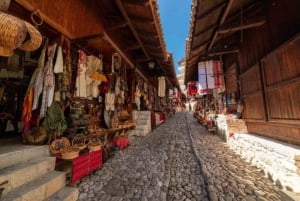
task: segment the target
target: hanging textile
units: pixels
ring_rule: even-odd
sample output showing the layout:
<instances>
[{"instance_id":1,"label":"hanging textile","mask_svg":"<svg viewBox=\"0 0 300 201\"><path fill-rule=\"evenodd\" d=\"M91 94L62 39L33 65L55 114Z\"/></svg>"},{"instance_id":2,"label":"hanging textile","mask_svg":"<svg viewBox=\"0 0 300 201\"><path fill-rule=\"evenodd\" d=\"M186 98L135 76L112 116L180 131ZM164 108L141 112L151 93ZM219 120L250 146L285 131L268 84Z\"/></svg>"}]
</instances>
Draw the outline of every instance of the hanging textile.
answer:
<instances>
[{"instance_id":1,"label":"hanging textile","mask_svg":"<svg viewBox=\"0 0 300 201\"><path fill-rule=\"evenodd\" d=\"M191 96L195 96L196 95L198 90L197 87L197 83L195 82L189 82L188 85L188 90L187 94Z\"/></svg>"},{"instance_id":2,"label":"hanging textile","mask_svg":"<svg viewBox=\"0 0 300 201\"><path fill-rule=\"evenodd\" d=\"M199 62L198 65L198 75L199 89L199 93L201 94L205 94L207 93L207 89L224 88L224 77L222 69L221 62L216 60L210 60L208 61Z\"/></svg>"},{"instance_id":3,"label":"hanging textile","mask_svg":"<svg viewBox=\"0 0 300 201\"><path fill-rule=\"evenodd\" d=\"M113 92L109 91L109 92L105 94L105 109L108 111L114 111L115 109L115 94Z\"/></svg>"},{"instance_id":4,"label":"hanging textile","mask_svg":"<svg viewBox=\"0 0 300 201\"><path fill-rule=\"evenodd\" d=\"M207 79L207 88L210 89L214 89L215 87L214 73L213 68L213 62L211 59L210 61L206 61L206 65Z\"/></svg>"},{"instance_id":5,"label":"hanging textile","mask_svg":"<svg viewBox=\"0 0 300 201\"><path fill-rule=\"evenodd\" d=\"M115 92L115 95L119 95L121 92L121 88L120 90L121 84L121 77L117 77L116 79L115 90L114 88Z\"/></svg>"},{"instance_id":6,"label":"hanging textile","mask_svg":"<svg viewBox=\"0 0 300 201\"><path fill-rule=\"evenodd\" d=\"M224 87L224 77L222 69L221 62L219 61L213 61L213 66L214 78L214 82L215 88L220 88Z\"/></svg>"},{"instance_id":7,"label":"hanging textile","mask_svg":"<svg viewBox=\"0 0 300 201\"><path fill-rule=\"evenodd\" d=\"M70 43L66 38L65 40L64 38L62 47L63 59L64 59L63 64L64 62L63 69L63 73L58 75L61 76L60 83L62 84L58 87L64 92L70 92L70 87L72 83L71 84L72 76L72 68L70 50Z\"/></svg>"},{"instance_id":8,"label":"hanging textile","mask_svg":"<svg viewBox=\"0 0 300 201\"><path fill-rule=\"evenodd\" d=\"M53 45L48 47L47 52L48 59L44 70L44 81L43 92L42 105L40 111L40 119L44 117L45 117L46 112L48 107L52 104L53 100L55 85L55 79L53 69L53 61L57 44L53 44Z\"/></svg>"},{"instance_id":9,"label":"hanging textile","mask_svg":"<svg viewBox=\"0 0 300 201\"><path fill-rule=\"evenodd\" d=\"M58 134L62 134L65 130L67 127L67 123L65 119L64 114L58 102L54 101L48 109L47 112L45 119L43 122L43 127L46 128L48 133L51 134L55 133L57 130Z\"/></svg>"},{"instance_id":10,"label":"hanging textile","mask_svg":"<svg viewBox=\"0 0 300 201\"><path fill-rule=\"evenodd\" d=\"M103 70L103 65L102 60L97 57L93 56L95 55L89 55L91 56L87 56L87 70L85 74L86 76L86 89L87 97L97 97L98 91L98 85L101 84L101 81L92 79L91 76L93 74L97 72L99 73L100 72Z\"/></svg>"},{"instance_id":11,"label":"hanging textile","mask_svg":"<svg viewBox=\"0 0 300 201\"><path fill-rule=\"evenodd\" d=\"M21 117L23 125L23 133L27 133L28 129L29 131L30 126L31 114L32 110L33 94L33 87L29 87L25 96L23 104L23 109Z\"/></svg>"},{"instance_id":12,"label":"hanging textile","mask_svg":"<svg viewBox=\"0 0 300 201\"><path fill-rule=\"evenodd\" d=\"M41 54L38 61L38 66L33 75L31 79L33 84L34 90L34 96L32 110L34 110L38 108L38 106L39 98L41 94L43 89L44 75L45 58L46 54L46 45L45 45L41 52Z\"/></svg>"},{"instance_id":13,"label":"hanging textile","mask_svg":"<svg viewBox=\"0 0 300 201\"><path fill-rule=\"evenodd\" d=\"M161 97L165 97L166 90L165 77L163 76L159 77L158 78L158 96Z\"/></svg>"},{"instance_id":14,"label":"hanging textile","mask_svg":"<svg viewBox=\"0 0 300 201\"><path fill-rule=\"evenodd\" d=\"M63 71L63 57L62 48L63 47L59 46L57 48L57 55L54 67L54 73L59 74L57 73L62 73Z\"/></svg>"},{"instance_id":15,"label":"hanging textile","mask_svg":"<svg viewBox=\"0 0 300 201\"><path fill-rule=\"evenodd\" d=\"M207 80L205 62L199 62L198 65L198 84L199 82L198 90L200 91L198 91L200 95L203 95L207 93Z\"/></svg>"},{"instance_id":16,"label":"hanging textile","mask_svg":"<svg viewBox=\"0 0 300 201\"><path fill-rule=\"evenodd\" d=\"M78 61L77 70L76 87L76 92L75 96L79 97L83 97L85 98L87 97L86 84L86 76L85 74L87 70L87 56L85 52L81 50L78 50Z\"/></svg>"}]
</instances>

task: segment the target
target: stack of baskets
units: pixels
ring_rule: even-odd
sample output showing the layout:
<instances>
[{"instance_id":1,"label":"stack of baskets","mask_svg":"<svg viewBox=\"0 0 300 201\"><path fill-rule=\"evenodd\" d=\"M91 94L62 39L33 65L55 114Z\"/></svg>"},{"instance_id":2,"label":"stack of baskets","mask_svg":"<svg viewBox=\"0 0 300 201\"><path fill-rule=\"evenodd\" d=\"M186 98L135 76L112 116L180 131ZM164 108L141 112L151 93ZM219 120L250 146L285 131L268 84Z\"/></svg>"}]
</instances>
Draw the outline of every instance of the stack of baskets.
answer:
<instances>
[{"instance_id":1,"label":"stack of baskets","mask_svg":"<svg viewBox=\"0 0 300 201\"><path fill-rule=\"evenodd\" d=\"M69 139L65 137L54 139L50 145L50 150L53 154L57 155L61 155L61 158L64 159L72 159L77 157L78 155L79 157L79 152L87 147L85 135L81 134L77 134L72 140L71 144L69 140Z\"/></svg>"},{"instance_id":2,"label":"stack of baskets","mask_svg":"<svg viewBox=\"0 0 300 201\"><path fill-rule=\"evenodd\" d=\"M38 30L33 26L29 23L9 14L0 11L0 36L1 34L0 41L0 56L4 56L8 57L13 55L13 51L17 48L18 48L25 51L33 51L39 48L42 42L42 37Z\"/></svg>"}]
</instances>

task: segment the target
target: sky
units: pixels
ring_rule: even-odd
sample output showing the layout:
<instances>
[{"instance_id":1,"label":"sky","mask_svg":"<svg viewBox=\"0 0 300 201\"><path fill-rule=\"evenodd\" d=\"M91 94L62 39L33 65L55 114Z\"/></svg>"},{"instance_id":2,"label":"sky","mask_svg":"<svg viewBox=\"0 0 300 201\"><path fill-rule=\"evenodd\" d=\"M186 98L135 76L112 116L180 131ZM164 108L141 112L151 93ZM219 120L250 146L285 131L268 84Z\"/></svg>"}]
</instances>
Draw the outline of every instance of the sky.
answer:
<instances>
[{"instance_id":1,"label":"sky","mask_svg":"<svg viewBox=\"0 0 300 201\"><path fill-rule=\"evenodd\" d=\"M191 6L191 0L158 0L159 11L160 13L160 18L162 25L164 35L164 39L167 47L167 51L173 53L174 64L177 74L178 72L178 62L185 57L185 41L188 35L189 31L189 26Z\"/></svg>"}]
</instances>

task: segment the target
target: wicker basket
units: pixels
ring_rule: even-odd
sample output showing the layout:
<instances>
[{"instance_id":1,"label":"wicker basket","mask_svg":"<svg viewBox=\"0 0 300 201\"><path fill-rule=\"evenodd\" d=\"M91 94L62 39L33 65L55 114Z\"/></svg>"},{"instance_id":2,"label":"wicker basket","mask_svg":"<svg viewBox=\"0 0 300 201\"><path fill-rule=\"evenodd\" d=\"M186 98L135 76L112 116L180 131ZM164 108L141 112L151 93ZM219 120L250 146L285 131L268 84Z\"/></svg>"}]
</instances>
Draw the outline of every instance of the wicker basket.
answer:
<instances>
[{"instance_id":1,"label":"wicker basket","mask_svg":"<svg viewBox=\"0 0 300 201\"><path fill-rule=\"evenodd\" d=\"M0 56L9 57L13 55L13 53L14 49L8 48L0 45Z\"/></svg>"},{"instance_id":2,"label":"wicker basket","mask_svg":"<svg viewBox=\"0 0 300 201\"><path fill-rule=\"evenodd\" d=\"M61 153L62 160L63 159L73 159L77 157L78 155L79 157L79 150L80 152L79 148L78 148L72 146L65 148Z\"/></svg>"},{"instance_id":3,"label":"wicker basket","mask_svg":"<svg viewBox=\"0 0 300 201\"><path fill-rule=\"evenodd\" d=\"M7 56L11 56L13 53L13 51L8 52L7 49L13 50L20 46L26 38L27 30L26 26L23 20L20 19L11 15L1 12L0 13L0 31L1 29L0 45L2 50L7 50L3 52L0 52L0 55L9 54L11 54Z\"/></svg>"},{"instance_id":4,"label":"wicker basket","mask_svg":"<svg viewBox=\"0 0 300 201\"><path fill-rule=\"evenodd\" d=\"M70 147L70 143L68 139L69 138L63 137L59 138L57 138L52 141L49 148L52 154L57 154L62 153L62 151L68 147Z\"/></svg>"},{"instance_id":5,"label":"wicker basket","mask_svg":"<svg viewBox=\"0 0 300 201\"><path fill-rule=\"evenodd\" d=\"M88 149L91 151L96 151L101 150L102 146L101 143L100 138L96 136L91 136L93 137L90 137L88 145Z\"/></svg>"},{"instance_id":6,"label":"wicker basket","mask_svg":"<svg viewBox=\"0 0 300 201\"><path fill-rule=\"evenodd\" d=\"M36 127L31 130L31 132L24 135L26 142L26 144L33 145L41 145L45 144L45 143L48 138L48 134L46 129L45 128L40 126L41 127Z\"/></svg>"},{"instance_id":7,"label":"wicker basket","mask_svg":"<svg viewBox=\"0 0 300 201\"><path fill-rule=\"evenodd\" d=\"M39 31L33 26L29 23L25 21L24 22L30 37L30 40L28 40L21 44L18 48L24 51L32 51L37 50L40 46L42 42L42 37Z\"/></svg>"},{"instance_id":8,"label":"wicker basket","mask_svg":"<svg viewBox=\"0 0 300 201\"><path fill-rule=\"evenodd\" d=\"M82 150L86 148L87 146L86 142L86 138L85 135L81 134L78 134L73 138L72 142L72 146L76 148L79 148L79 150Z\"/></svg>"}]
</instances>

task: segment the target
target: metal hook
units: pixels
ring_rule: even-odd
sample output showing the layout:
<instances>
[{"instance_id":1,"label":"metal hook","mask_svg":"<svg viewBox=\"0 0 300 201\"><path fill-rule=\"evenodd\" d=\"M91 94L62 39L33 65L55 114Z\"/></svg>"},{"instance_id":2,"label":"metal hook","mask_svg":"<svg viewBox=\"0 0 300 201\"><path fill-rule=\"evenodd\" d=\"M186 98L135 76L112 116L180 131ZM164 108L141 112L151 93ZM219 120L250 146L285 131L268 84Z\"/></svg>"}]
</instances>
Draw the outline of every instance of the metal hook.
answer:
<instances>
[{"instance_id":1,"label":"metal hook","mask_svg":"<svg viewBox=\"0 0 300 201\"><path fill-rule=\"evenodd\" d=\"M31 13L31 20L33 23L35 27L41 26L43 24L43 20L40 14L40 12L38 9L34 11Z\"/></svg>"}]
</instances>

